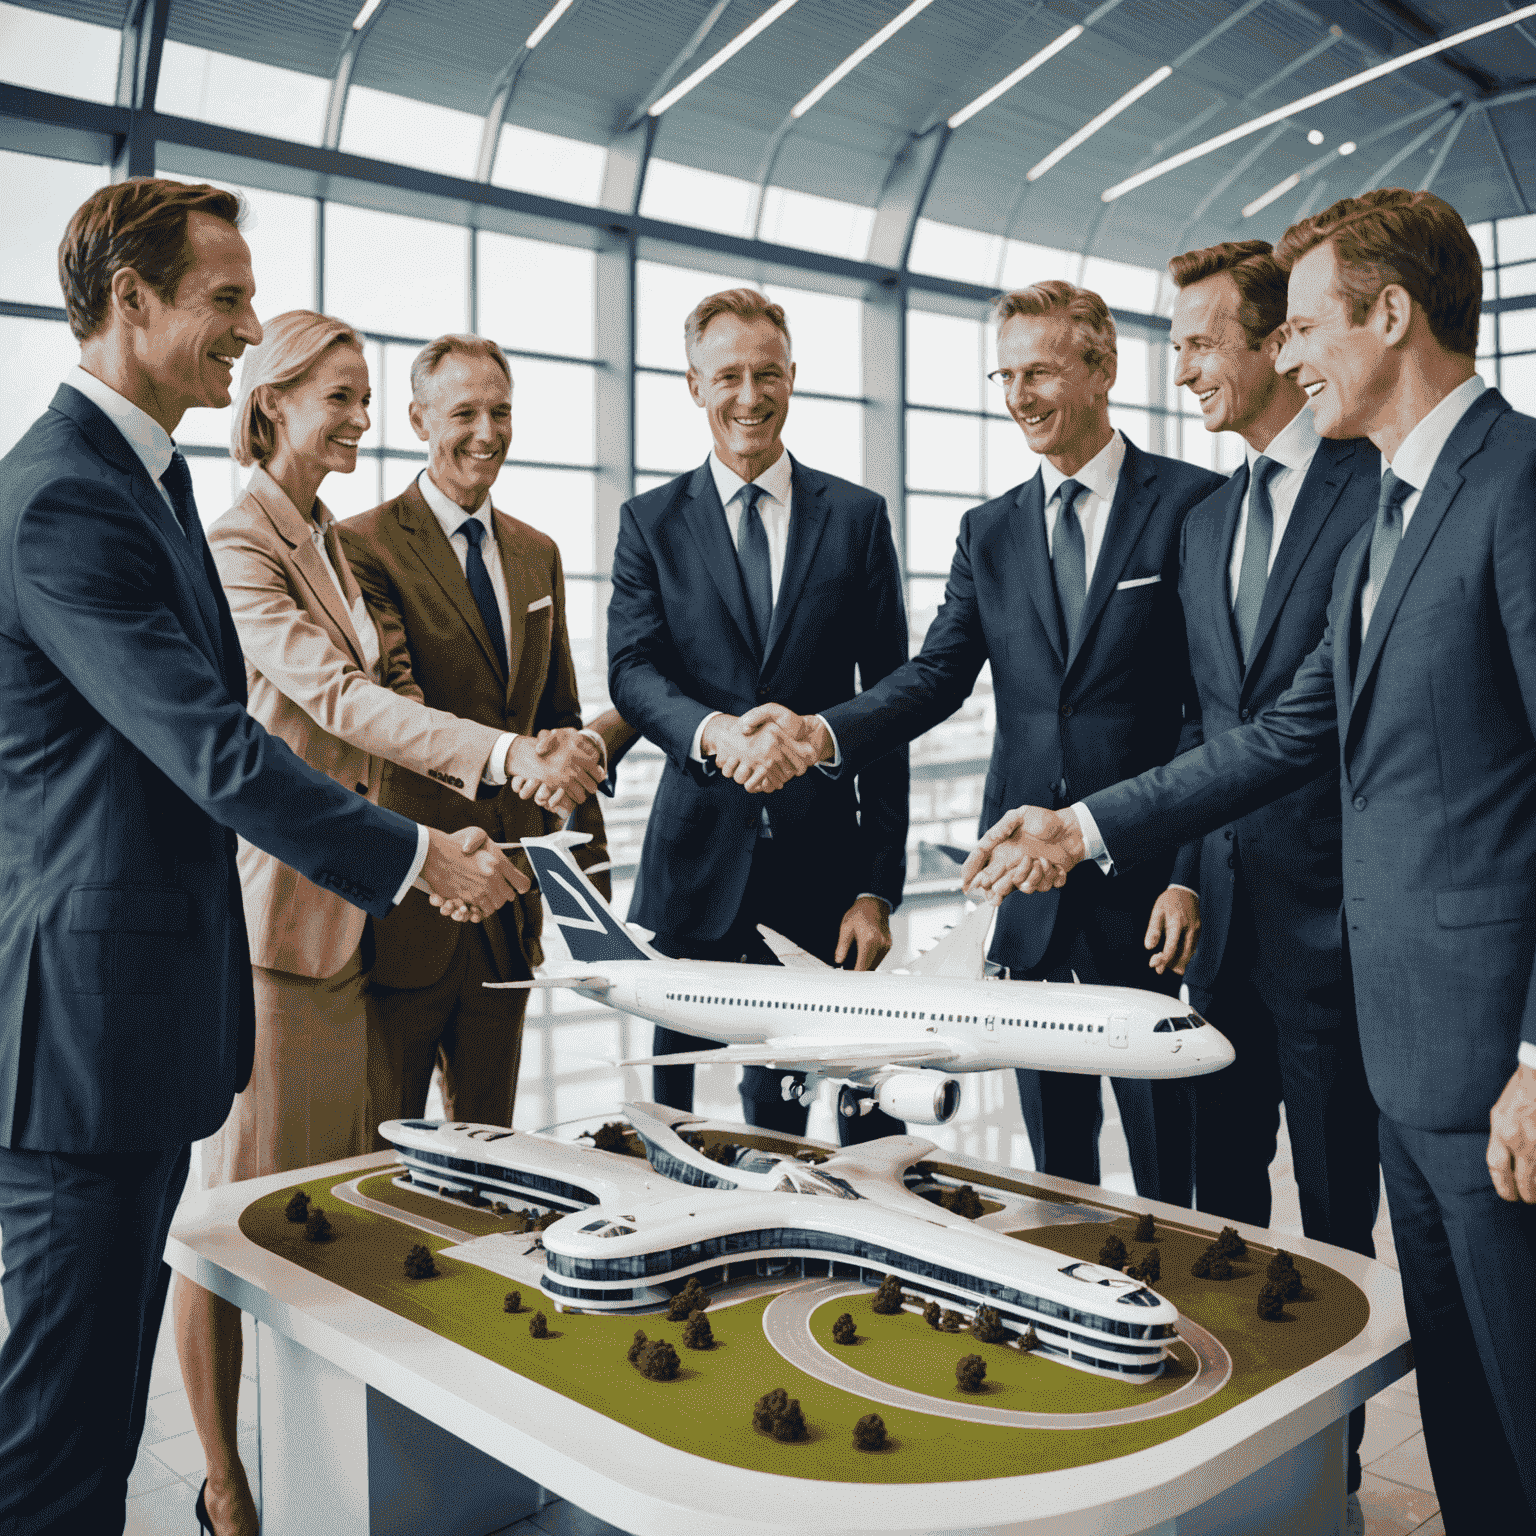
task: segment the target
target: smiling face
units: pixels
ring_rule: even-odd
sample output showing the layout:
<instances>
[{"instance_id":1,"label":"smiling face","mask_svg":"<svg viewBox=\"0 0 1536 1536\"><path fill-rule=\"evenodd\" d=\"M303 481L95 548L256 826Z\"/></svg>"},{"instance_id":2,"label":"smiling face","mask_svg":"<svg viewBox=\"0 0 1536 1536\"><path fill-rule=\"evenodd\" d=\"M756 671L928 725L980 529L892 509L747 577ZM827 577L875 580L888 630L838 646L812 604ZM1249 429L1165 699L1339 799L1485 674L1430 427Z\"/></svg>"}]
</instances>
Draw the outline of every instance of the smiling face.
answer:
<instances>
[{"instance_id":1,"label":"smiling face","mask_svg":"<svg viewBox=\"0 0 1536 1536\"><path fill-rule=\"evenodd\" d=\"M348 344L338 343L329 347L304 377L282 391L268 389L261 405L278 430L274 462L283 459L304 463L311 473L350 473L355 469L359 441L369 428L370 385L367 364L360 350Z\"/></svg>"},{"instance_id":2,"label":"smiling face","mask_svg":"<svg viewBox=\"0 0 1536 1536\"><path fill-rule=\"evenodd\" d=\"M1380 294L1360 325L1353 324L1351 302L1338 287L1335 255L1330 241L1311 249L1296 262L1290 275L1286 337L1275 367L1295 380L1311 400L1316 429L1325 437L1343 439L1367 436L1389 413L1397 379L1399 354L1385 336L1391 320Z\"/></svg>"},{"instance_id":3,"label":"smiling face","mask_svg":"<svg viewBox=\"0 0 1536 1536\"><path fill-rule=\"evenodd\" d=\"M1270 337L1257 349L1251 347L1238 317L1241 300L1235 281L1223 271L1178 290L1172 313L1170 339L1178 360L1174 385L1189 388L1198 400L1207 432L1247 432L1270 408L1282 383L1274 368L1279 349L1279 337Z\"/></svg>"},{"instance_id":4,"label":"smiling face","mask_svg":"<svg viewBox=\"0 0 1536 1536\"><path fill-rule=\"evenodd\" d=\"M727 313L715 316L693 348L687 378L692 399L706 411L717 454L723 462L744 480L751 480L778 460L782 451L781 436L796 376L786 336L765 316L749 320Z\"/></svg>"},{"instance_id":5,"label":"smiling face","mask_svg":"<svg viewBox=\"0 0 1536 1536\"><path fill-rule=\"evenodd\" d=\"M512 384L490 357L449 352L425 382L421 398L410 405L410 419L417 436L429 444L429 473L441 492L467 511L477 511L489 493L505 461L512 438Z\"/></svg>"},{"instance_id":6,"label":"smiling face","mask_svg":"<svg viewBox=\"0 0 1536 1536\"><path fill-rule=\"evenodd\" d=\"M1022 429L1031 451L1049 459L1062 473L1072 475L1105 447L1111 435L1107 398L1116 376L1116 360L1112 354L1092 368L1084 360L1082 343L1073 322L1065 317L1014 315L1000 326L997 342L998 371L1006 376L1006 400L1010 414Z\"/></svg>"},{"instance_id":7,"label":"smiling face","mask_svg":"<svg viewBox=\"0 0 1536 1536\"><path fill-rule=\"evenodd\" d=\"M193 263L180 280L170 303L163 301L126 269L118 274L113 287L136 286L142 319L134 329L134 352L154 397L157 419L177 421L189 407L221 408L230 404L234 363L248 346L259 345L263 333L252 306L256 288L248 245L234 226L210 214L194 211L188 215L186 235Z\"/></svg>"}]
</instances>

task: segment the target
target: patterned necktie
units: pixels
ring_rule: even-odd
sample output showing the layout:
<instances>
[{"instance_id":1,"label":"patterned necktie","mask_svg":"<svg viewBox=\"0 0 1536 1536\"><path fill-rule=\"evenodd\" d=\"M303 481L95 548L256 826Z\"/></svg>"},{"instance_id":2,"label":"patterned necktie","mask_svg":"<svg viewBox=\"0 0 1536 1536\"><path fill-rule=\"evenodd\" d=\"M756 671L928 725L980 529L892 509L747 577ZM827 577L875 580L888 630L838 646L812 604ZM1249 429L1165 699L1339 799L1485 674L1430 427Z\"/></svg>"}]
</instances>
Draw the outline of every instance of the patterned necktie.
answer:
<instances>
[{"instance_id":1,"label":"patterned necktie","mask_svg":"<svg viewBox=\"0 0 1536 1536\"><path fill-rule=\"evenodd\" d=\"M196 508L190 471L187 461L178 449L174 451L170 463L160 478L160 482L169 494L175 513L184 535L191 539L191 530L198 525L199 515Z\"/></svg>"},{"instance_id":2,"label":"patterned necktie","mask_svg":"<svg viewBox=\"0 0 1536 1536\"><path fill-rule=\"evenodd\" d=\"M768 540L757 502L767 492L760 485L749 483L738 493L743 507L737 543L737 554L757 636L759 655L766 650L771 625L773 605L772 574Z\"/></svg>"},{"instance_id":3,"label":"patterned necktie","mask_svg":"<svg viewBox=\"0 0 1536 1536\"><path fill-rule=\"evenodd\" d=\"M1403 522L1402 503L1417 489L1388 469L1383 475L1380 488L1377 514L1371 541L1367 579L1361 595L1361 636L1366 633L1377 601L1402 538Z\"/></svg>"},{"instance_id":4,"label":"patterned necktie","mask_svg":"<svg viewBox=\"0 0 1536 1536\"><path fill-rule=\"evenodd\" d=\"M503 623L491 581L482 556L481 544L486 532L485 526L475 517L469 517L454 531L465 536L467 542L466 575L471 593L484 622L504 676L508 674L509 666L506 640Z\"/></svg>"},{"instance_id":5,"label":"patterned necktie","mask_svg":"<svg viewBox=\"0 0 1536 1536\"><path fill-rule=\"evenodd\" d=\"M1244 547L1233 611L1243 664L1248 665L1268 575L1269 557L1273 536L1273 507L1268 483L1272 475L1282 467L1277 461L1260 455L1252 466L1248 516Z\"/></svg>"},{"instance_id":6,"label":"patterned necktie","mask_svg":"<svg viewBox=\"0 0 1536 1536\"><path fill-rule=\"evenodd\" d=\"M1066 479L1058 489L1059 507L1052 545L1053 577L1064 623L1066 647L1069 655L1075 643L1086 597L1086 558L1084 532L1074 506L1086 488L1074 479Z\"/></svg>"}]
</instances>

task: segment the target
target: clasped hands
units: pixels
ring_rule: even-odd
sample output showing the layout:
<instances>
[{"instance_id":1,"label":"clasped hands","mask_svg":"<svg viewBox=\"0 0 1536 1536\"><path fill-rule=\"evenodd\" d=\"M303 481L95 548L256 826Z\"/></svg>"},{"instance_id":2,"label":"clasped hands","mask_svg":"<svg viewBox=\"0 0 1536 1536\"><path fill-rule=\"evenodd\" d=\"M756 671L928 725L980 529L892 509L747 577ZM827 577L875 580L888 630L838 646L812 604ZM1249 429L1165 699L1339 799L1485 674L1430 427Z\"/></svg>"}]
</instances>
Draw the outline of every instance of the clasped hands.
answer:
<instances>
[{"instance_id":1,"label":"clasped hands","mask_svg":"<svg viewBox=\"0 0 1536 1536\"><path fill-rule=\"evenodd\" d=\"M428 852L416 884L427 891L431 905L453 921L481 921L512 897L531 890L531 879L509 861L483 828L470 827L451 833L428 828Z\"/></svg>"},{"instance_id":2,"label":"clasped hands","mask_svg":"<svg viewBox=\"0 0 1536 1536\"><path fill-rule=\"evenodd\" d=\"M718 772L752 793L773 793L817 763L834 755L830 735L820 718L799 715L779 704L769 703L755 707L740 717L717 713L705 723L699 746L705 757L713 757Z\"/></svg>"},{"instance_id":3,"label":"clasped hands","mask_svg":"<svg viewBox=\"0 0 1536 1536\"><path fill-rule=\"evenodd\" d=\"M517 736L507 754L508 784L521 800L534 799L537 805L564 818L598 789L606 774L602 753L593 738L572 727L541 730L536 737Z\"/></svg>"},{"instance_id":4,"label":"clasped hands","mask_svg":"<svg viewBox=\"0 0 1536 1536\"><path fill-rule=\"evenodd\" d=\"M1073 867L1085 857L1084 841L1075 816L1069 811L1054 811L1027 805L1008 812L986 832L961 869L964 892L998 905L1013 890L1033 893L1060 887Z\"/></svg>"}]
</instances>

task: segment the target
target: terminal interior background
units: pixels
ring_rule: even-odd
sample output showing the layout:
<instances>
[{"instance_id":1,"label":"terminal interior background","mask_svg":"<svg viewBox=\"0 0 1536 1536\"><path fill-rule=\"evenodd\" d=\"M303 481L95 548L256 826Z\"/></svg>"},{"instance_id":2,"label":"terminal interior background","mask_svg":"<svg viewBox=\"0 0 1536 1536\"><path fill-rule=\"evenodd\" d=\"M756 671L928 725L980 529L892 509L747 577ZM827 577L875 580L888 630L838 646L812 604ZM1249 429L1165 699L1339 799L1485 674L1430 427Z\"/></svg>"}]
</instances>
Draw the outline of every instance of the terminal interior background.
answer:
<instances>
[{"instance_id":1,"label":"terminal interior background","mask_svg":"<svg viewBox=\"0 0 1536 1536\"><path fill-rule=\"evenodd\" d=\"M1530 21L1380 78L1108 203L1099 194L1123 177L1218 131L1513 7L1500 0L1125 0L930 0L573 0L298 0L51 0L0 7L0 453L22 434L75 358L55 276L55 249L71 210L114 174L159 174L236 186L247 200L261 316L303 306L335 313L367 331L374 418L354 475L327 479L322 498L343 517L396 493L426 458L407 421L409 359L434 334L472 329L501 343L515 374L514 441L494 501L559 542L585 714L605 708L607 573L622 501L702 462L710 439L683 381L682 316L708 291L752 282L787 307L799 377L784 441L800 459L883 492L904 566L913 649L936 613L960 515L1032 474L1036 464L991 386L987 302L996 290L1060 276L1102 292L1120 326L1112 421L1140 446L1226 472L1241 460L1236 436L1207 434L1167 346L1168 255L1227 238L1274 238L1293 220L1375 185L1433 186L1467 217L1486 263L1479 370L1520 409L1536 413L1536 29ZM933 845L974 840L994 716L987 673L966 707L914 744L907 898L896 922L896 962L927 944L961 911L955 870ZM651 1027L546 991L530 1007L515 1121L523 1129L608 1113L650 1084L603 1061L646 1050ZM994 1074L969 1081L959 1117L931 1135L945 1145L1026 1168L1031 1160L1011 1082ZM661 756L643 742L625 762L608 819L619 911L627 905ZM228 508L244 475L228 457L228 414L195 411L180 429L205 520ZM988 101L984 93L1075 23L1087 30L1024 83ZM769 19L747 46L673 105L666 94L744 29ZM736 1118L732 1070L699 1070L698 1109ZM833 69L900 16L901 28L821 97L811 99ZM1125 106L1043 173L1038 168L1101 107ZM810 1133L833 1134L825 1102Z\"/></svg>"}]
</instances>

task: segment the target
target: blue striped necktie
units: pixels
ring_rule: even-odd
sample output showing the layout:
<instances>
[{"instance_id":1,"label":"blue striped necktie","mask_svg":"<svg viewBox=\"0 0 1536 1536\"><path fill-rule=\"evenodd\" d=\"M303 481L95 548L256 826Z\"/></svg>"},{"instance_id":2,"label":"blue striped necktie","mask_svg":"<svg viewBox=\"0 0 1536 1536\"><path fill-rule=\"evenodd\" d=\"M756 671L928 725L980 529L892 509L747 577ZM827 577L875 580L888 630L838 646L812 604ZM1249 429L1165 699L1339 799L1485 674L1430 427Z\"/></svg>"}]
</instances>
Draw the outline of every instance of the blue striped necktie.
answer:
<instances>
[{"instance_id":1,"label":"blue striped necktie","mask_svg":"<svg viewBox=\"0 0 1536 1536\"><path fill-rule=\"evenodd\" d=\"M184 535L191 539L191 532L199 517L196 507L190 470L185 458L179 450L173 450L172 459L160 478L160 482L170 496L175 513Z\"/></svg>"},{"instance_id":2,"label":"blue striped necktie","mask_svg":"<svg viewBox=\"0 0 1536 1536\"><path fill-rule=\"evenodd\" d=\"M484 622L504 676L508 675L509 667L506 638L503 623L493 587L481 551L481 544L486 532L485 525L472 515L454 531L465 536L468 547L466 554L466 575L472 596Z\"/></svg>"}]
</instances>

